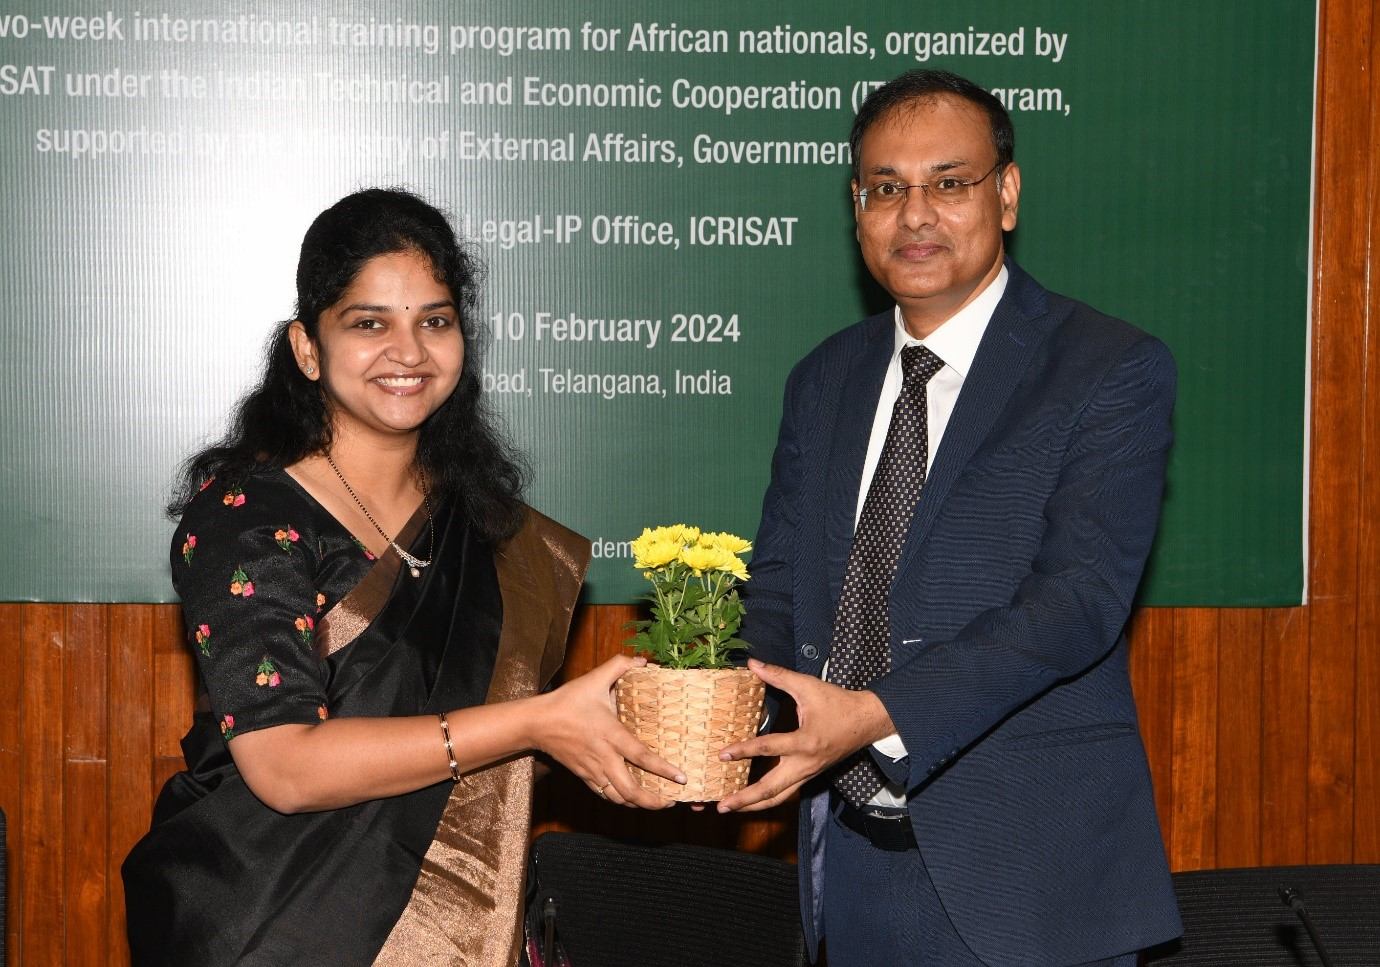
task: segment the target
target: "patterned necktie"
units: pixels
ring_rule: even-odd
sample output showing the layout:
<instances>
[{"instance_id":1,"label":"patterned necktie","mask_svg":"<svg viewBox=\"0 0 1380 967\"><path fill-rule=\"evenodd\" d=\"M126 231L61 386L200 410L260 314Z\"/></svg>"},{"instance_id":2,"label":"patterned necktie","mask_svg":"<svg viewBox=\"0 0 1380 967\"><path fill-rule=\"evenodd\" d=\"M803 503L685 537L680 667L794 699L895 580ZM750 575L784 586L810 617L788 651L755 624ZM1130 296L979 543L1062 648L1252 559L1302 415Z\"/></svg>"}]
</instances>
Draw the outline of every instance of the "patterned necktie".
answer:
<instances>
[{"instance_id":1,"label":"patterned necktie","mask_svg":"<svg viewBox=\"0 0 1380 967\"><path fill-rule=\"evenodd\" d=\"M901 351L903 386L894 406L882 452L872 478L850 551L836 615L826 681L859 691L890 670L888 598L914 508L925 481L928 454L927 383L945 364L924 346L910 346ZM869 802L886 783L885 777L865 748L840 764L832 782L847 802L859 807Z\"/></svg>"}]
</instances>

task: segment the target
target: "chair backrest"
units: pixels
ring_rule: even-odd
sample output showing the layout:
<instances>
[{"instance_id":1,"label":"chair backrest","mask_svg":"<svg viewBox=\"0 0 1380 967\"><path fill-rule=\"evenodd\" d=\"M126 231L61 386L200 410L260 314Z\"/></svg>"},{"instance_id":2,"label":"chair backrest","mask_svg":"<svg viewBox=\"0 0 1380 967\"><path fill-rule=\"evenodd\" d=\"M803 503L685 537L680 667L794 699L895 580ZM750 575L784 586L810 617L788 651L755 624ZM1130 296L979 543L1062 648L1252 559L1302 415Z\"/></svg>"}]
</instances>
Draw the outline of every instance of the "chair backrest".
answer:
<instances>
[{"instance_id":1,"label":"chair backrest","mask_svg":"<svg viewBox=\"0 0 1380 967\"><path fill-rule=\"evenodd\" d=\"M1173 878L1185 929L1182 940L1153 950L1145 963L1151 967L1194 967L1286 965L1290 967L1322 967L1323 962L1298 915L1280 899L1280 888L1293 888L1303 902L1333 967L1374 967L1380 963L1380 865L1336 865L1193 871L1174 874Z\"/></svg>"},{"instance_id":2,"label":"chair backrest","mask_svg":"<svg viewBox=\"0 0 1380 967\"><path fill-rule=\"evenodd\" d=\"M539 905L547 896L554 900L557 934L574 967L682 967L713 964L717 967L798 967L805 963L795 867L780 860L732 851L680 844L641 845L589 834L549 833L537 838L532 852Z\"/></svg>"}]
</instances>

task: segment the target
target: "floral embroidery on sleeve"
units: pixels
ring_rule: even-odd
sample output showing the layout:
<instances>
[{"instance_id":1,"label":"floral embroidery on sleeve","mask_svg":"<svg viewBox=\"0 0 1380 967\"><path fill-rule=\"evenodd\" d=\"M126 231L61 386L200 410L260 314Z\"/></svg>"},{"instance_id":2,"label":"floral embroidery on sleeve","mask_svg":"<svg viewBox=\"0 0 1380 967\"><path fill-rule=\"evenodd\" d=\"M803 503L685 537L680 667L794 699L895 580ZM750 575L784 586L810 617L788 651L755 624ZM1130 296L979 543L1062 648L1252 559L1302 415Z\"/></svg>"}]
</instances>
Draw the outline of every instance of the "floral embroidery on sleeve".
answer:
<instances>
[{"instance_id":1,"label":"floral embroidery on sleeve","mask_svg":"<svg viewBox=\"0 0 1380 967\"><path fill-rule=\"evenodd\" d=\"M175 589L183 603L186 655L195 660L213 712L199 719L207 737L219 733L226 742L247 733L286 723L318 723L330 717L327 695L329 669L316 652L316 627L330 608L371 568L362 550L279 470L233 480L221 474L188 508L166 544Z\"/></svg>"},{"instance_id":2,"label":"floral embroidery on sleeve","mask_svg":"<svg viewBox=\"0 0 1380 967\"><path fill-rule=\"evenodd\" d=\"M248 577L242 567L237 567L232 576L229 588L231 595L247 598L252 597L255 592L254 584Z\"/></svg>"},{"instance_id":3,"label":"floral embroidery on sleeve","mask_svg":"<svg viewBox=\"0 0 1380 967\"><path fill-rule=\"evenodd\" d=\"M299 533L289 525L285 528L281 528L275 531L274 538L280 548L285 551L290 551L292 544L299 540Z\"/></svg>"},{"instance_id":4,"label":"floral embroidery on sleeve","mask_svg":"<svg viewBox=\"0 0 1380 967\"><path fill-rule=\"evenodd\" d=\"M310 646L314 631L314 619L309 615L305 614L295 619L294 625L304 646Z\"/></svg>"},{"instance_id":5,"label":"floral embroidery on sleeve","mask_svg":"<svg viewBox=\"0 0 1380 967\"><path fill-rule=\"evenodd\" d=\"M266 654L257 666L257 673L254 682L261 687L277 688L281 683L281 675L271 659Z\"/></svg>"}]
</instances>

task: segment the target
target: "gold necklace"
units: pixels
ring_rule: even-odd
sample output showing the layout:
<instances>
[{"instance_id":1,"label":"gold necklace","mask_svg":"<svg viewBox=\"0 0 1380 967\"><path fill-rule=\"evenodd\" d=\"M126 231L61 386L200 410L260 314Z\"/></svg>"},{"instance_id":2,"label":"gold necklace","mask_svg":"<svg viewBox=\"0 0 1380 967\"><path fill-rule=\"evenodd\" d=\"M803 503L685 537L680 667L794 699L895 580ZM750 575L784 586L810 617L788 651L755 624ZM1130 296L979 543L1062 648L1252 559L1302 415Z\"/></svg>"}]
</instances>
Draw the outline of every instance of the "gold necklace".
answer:
<instances>
[{"instance_id":1,"label":"gold necklace","mask_svg":"<svg viewBox=\"0 0 1380 967\"><path fill-rule=\"evenodd\" d=\"M422 486L423 499L428 518L429 534L429 557L425 559L417 558L399 545L381 527L348 482L328 452L323 455L344 487L368 520L389 545L409 566L411 576L415 578L420 577L421 570L431 565L435 548L434 521L430 508L428 489L423 481Z\"/></svg>"}]
</instances>

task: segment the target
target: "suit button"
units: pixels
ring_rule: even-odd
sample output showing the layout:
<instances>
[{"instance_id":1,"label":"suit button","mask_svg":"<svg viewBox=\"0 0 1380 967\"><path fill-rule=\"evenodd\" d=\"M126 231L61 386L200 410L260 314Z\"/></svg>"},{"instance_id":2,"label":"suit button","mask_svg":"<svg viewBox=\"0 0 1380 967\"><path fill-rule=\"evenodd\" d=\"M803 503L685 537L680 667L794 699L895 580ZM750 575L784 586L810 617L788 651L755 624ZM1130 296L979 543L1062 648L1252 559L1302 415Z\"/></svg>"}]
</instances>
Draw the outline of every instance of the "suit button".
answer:
<instances>
[{"instance_id":1,"label":"suit button","mask_svg":"<svg viewBox=\"0 0 1380 967\"><path fill-rule=\"evenodd\" d=\"M802 647L801 652L804 658L808 660L813 660L817 658L820 650L813 644L807 643Z\"/></svg>"}]
</instances>

